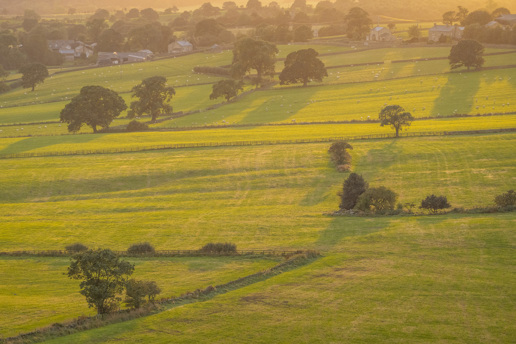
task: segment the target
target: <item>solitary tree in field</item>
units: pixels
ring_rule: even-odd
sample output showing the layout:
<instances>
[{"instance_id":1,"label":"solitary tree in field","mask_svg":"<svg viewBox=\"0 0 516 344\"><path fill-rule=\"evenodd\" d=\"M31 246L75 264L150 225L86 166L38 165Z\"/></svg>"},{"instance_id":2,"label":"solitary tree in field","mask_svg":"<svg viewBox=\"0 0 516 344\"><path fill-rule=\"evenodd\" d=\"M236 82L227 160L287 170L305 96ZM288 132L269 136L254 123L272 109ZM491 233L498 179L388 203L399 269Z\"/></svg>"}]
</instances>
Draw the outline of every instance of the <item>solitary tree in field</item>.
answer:
<instances>
[{"instance_id":1,"label":"solitary tree in field","mask_svg":"<svg viewBox=\"0 0 516 344\"><path fill-rule=\"evenodd\" d=\"M146 113L152 116L152 122L155 122L159 115L172 112L172 106L168 104L175 93L174 87L167 86L167 81L165 77L161 76L154 76L145 79L139 84L132 88L133 95L132 96L140 99L139 100L131 103L131 109L129 113L130 118L139 115Z\"/></svg>"},{"instance_id":2,"label":"solitary tree in field","mask_svg":"<svg viewBox=\"0 0 516 344\"><path fill-rule=\"evenodd\" d=\"M128 277L134 272L134 265L125 261L121 261L115 253L107 249L99 250L89 250L85 252L74 255L68 268L68 276L72 279L81 280L80 286L81 290L80 293L85 296L89 307L95 307L98 314L104 314L108 313L116 308L121 300L119 296L124 290Z\"/></svg>"},{"instance_id":3,"label":"solitary tree in field","mask_svg":"<svg viewBox=\"0 0 516 344\"><path fill-rule=\"evenodd\" d=\"M456 45L451 48L450 54L448 58L452 70L463 66L467 67L469 71L471 67L480 68L484 64L484 60L482 56L484 51L484 46L475 40L461 40Z\"/></svg>"},{"instance_id":4,"label":"solitary tree in field","mask_svg":"<svg viewBox=\"0 0 516 344\"><path fill-rule=\"evenodd\" d=\"M72 98L71 102L67 104L60 114L60 120L68 124L68 129L71 133L79 131L82 125L85 124L91 127L96 134L98 126L106 128L110 125L114 118L118 117L127 107L124 100L114 91L100 86L85 86L80 90L80 94Z\"/></svg>"},{"instance_id":5,"label":"solitary tree in field","mask_svg":"<svg viewBox=\"0 0 516 344\"><path fill-rule=\"evenodd\" d=\"M302 82L305 87L310 80L322 81L323 77L328 75L324 64L321 60L317 58L318 52L311 48L296 51L288 54L284 64L285 66L279 77L281 84L297 83Z\"/></svg>"},{"instance_id":6,"label":"solitary tree in field","mask_svg":"<svg viewBox=\"0 0 516 344\"><path fill-rule=\"evenodd\" d=\"M36 85L44 82L45 78L49 76L48 70L46 66L40 63L35 63L23 66L20 70L20 73L22 73L22 84L23 88L31 88L33 92Z\"/></svg>"},{"instance_id":7,"label":"solitary tree in field","mask_svg":"<svg viewBox=\"0 0 516 344\"><path fill-rule=\"evenodd\" d=\"M380 126L389 125L396 131L396 137L399 137L399 131L404 129L402 127L409 127L414 118L410 113L405 111L404 108L398 105L389 105L382 109L379 115L379 119L381 122Z\"/></svg>"},{"instance_id":8,"label":"solitary tree in field","mask_svg":"<svg viewBox=\"0 0 516 344\"><path fill-rule=\"evenodd\" d=\"M446 196L437 196L433 194L428 196L423 200L422 200L420 208L423 209L429 209L432 213L436 214L439 210L449 208L452 206L448 203Z\"/></svg>"},{"instance_id":9,"label":"solitary tree in field","mask_svg":"<svg viewBox=\"0 0 516 344\"><path fill-rule=\"evenodd\" d=\"M389 210L393 210L397 199L397 194L393 191L383 186L378 187L370 188L361 194L357 202L356 208L363 211L368 211L381 212Z\"/></svg>"},{"instance_id":10,"label":"solitary tree in field","mask_svg":"<svg viewBox=\"0 0 516 344\"><path fill-rule=\"evenodd\" d=\"M274 44L261 40L257 40L247 37L236 42L233 51L232 73L234 77L239 78L243 77L248 72L252 69L256 70L257 74L257 84L260 84L264 75L273 76L275 71L274 67L278 50Z\"/></svg>"},{"instance_id":11,"label":"solitary tree in field","mask_svg":"<svg viewBox=\"0 0 516 344\"><path fill-rule=\"evenodd\" d=\"M243 81L238 81L231 79L227 79L225 80L221 80L216 83L212 86L212 92L210 95L210 99L215 99L220 97L224 97L228 102L232 98L236 97L239 91L243 90Z\"/></svg>"}]
</instances>

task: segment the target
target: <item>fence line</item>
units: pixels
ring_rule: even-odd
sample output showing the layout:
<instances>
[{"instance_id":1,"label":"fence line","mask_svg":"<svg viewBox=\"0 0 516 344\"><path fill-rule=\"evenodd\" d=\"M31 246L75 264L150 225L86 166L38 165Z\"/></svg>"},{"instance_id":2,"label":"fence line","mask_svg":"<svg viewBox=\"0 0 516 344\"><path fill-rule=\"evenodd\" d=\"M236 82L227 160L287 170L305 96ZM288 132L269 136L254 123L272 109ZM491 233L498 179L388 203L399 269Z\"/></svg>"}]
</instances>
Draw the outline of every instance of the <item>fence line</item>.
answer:
<instances>
[{"instance_id":1,"label":"fence line","mask_svg":"<svg viewBox=\"0 0 516 344\"><path fill-rule=\"evenodd\" d=\"M291 256L295 254L305 253L305 250L278 250L264 249L262 250L238 250L234 252L223 252L219 253L215 252L203 252L200 250L157 250L151 253L145 253L141 254L129 253L126 251L112 251L122 257L164 257L187 256L238 256L251 255L274 256ZM76 253L65 250L24 250L22 251L6 251L0 252L0 256L30 256L53 257L62 257L71 256Z\"/></svg>"},{"instance_id":2,"label":"fence line","mask_svg":"<svg viewBox=\"0 0 516 344\"><path fill-rule=\"evenodd\" d=\"M237 141L221 142L202 142L169 144L139 147L138 146L130 147L102 149L96 149L65 151L41 152L31 152L7 154L0 156L0 159L23 158L57 156L103 154L128 153L158 150L179 149L220 147L243 146L278 145L287 144L322 143L343 140L351 141L360 140L380 139L395 138L395 133L389 134L375 134L355 136L328 137L324 138L302 139L278 140ZM493 129L481 130L459 131L412 132L410 133L401 133L399 137L449 136L452 135L459 135L480 134L506 132L515 132L516 128L507 128L505 129Z\"/></svg>"}]
</instances>

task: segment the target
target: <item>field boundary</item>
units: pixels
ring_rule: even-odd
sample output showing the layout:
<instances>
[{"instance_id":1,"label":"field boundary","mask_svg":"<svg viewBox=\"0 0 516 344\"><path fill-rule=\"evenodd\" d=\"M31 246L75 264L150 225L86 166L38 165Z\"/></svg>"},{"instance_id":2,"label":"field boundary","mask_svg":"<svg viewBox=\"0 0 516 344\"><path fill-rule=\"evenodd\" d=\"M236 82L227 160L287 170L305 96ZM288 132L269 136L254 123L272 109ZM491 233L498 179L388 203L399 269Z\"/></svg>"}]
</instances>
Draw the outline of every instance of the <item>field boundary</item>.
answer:
<instances>
[{"instance_id":1,"label":"field boundary","mask_svg":"<svg viewBox=\"0 0 516 344\"><path fill-rule=\"evenodd\" d=\"M157 250L153 253L133 254L129 253L126 251L112 251L121 257L177 257L179 256L188 257L211 256L209 257L230 256L261 256L284 257L306 253L306 250L274 250L268 249L258 250L238 250L234 252L227 253L203 252L199 250ZM65 250L20 250L16 251L1 251L0 256L25 256L48 257L61 257L72 256L79 252L72 252Z\"/></svg>"},{"instance_id":2,"label":"field boundary","mask_svg":"<svg viewBox=\"0 0 516 344\"><path fill-rule=\"evenodd\" d=\"M339 141L343 140L350 141L378 139L389 139L396 138L394 133L388 134L375 134L355 136L325 137L310 139L274 140L240 141L216 142L204 142L182 143L160 145L141 147L129 147L105 149L94 149L66 151L32 152L17 153L1 155L0 159L27 158L57 156L90 155L95 154L112 154L177 149L205 148L244 146L252 146L275 145L312 143L321 143ZM502 129L471 130L463 131L446 131L424 132L400 133L400 138L405 137L453 136L458 135L486 134L508 132L515 132L516 128L506 128Z\"/></svg>"}]
</instances>

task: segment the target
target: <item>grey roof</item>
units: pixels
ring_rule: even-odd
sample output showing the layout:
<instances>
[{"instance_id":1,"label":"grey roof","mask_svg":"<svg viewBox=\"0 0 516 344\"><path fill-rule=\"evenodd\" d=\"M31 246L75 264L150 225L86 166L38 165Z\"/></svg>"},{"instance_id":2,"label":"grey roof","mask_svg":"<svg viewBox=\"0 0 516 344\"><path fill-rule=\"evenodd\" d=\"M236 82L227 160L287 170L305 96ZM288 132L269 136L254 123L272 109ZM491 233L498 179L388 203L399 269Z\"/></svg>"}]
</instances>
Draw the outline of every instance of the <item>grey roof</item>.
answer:
<instances>
[{"instance_id":1,"label":"grey roof","mask_svg":"<svg viewBox=\"0 0 516 344\"><path fill-rule=\"evenodd\" d=\"M435 25L435 26L429 29L429 31L447 32L448 32L452 31L454 27L453 26L445 25Z\"/></svg>"},{"instance_id":2,"label":"grey roof","mask_svg":"<svg viewBox=\"0 0 516 344\"><path fill-rule=\"evenodd\" d=\"M388 29L387 28L378 26L374 28L371 30L376 31L380 31L384 29Z\"/></svg>"},{"instance_id":3,"label":"grey roof","mask_svg":"<svg viewBox=\"0 0 516 344\"><path fill-rule=\"evenodd\" d=\"M177 43L181 46L185 47L189 46L193 46L190 42L182 40L181 41L177 41Z\"/></svg>"}]
</instances>

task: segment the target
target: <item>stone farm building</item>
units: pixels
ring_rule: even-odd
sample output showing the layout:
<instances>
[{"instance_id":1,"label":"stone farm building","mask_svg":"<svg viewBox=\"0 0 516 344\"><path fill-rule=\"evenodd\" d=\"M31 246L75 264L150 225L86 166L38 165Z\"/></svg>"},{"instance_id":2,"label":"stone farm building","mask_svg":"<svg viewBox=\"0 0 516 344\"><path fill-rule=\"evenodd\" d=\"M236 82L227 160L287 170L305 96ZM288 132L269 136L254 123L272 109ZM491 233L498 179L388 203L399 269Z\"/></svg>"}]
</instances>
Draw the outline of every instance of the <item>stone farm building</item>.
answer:
<instances>
[{"instance_id":1,"label":"stone farm building","mask_svg":"<svg viewBox=\"0 0 516 344\"><path fill-rule=\"evenodd\" d=\"M97 65L101 66L114 65L119 65L124 63L143 62L147 61L152 59L153 53L149 50L142 50L137 52L99 52L98 54Z\"/></svg>"},{"instance_id":2,"label":"stone farm building","mask_svg":"<svg viewBox=\"0 0 516 344\"><path fill-rule=\"evenodd\" d=\"M377 26L371 30L368 36L367 35L367 40L372 41L395 41L396 37L392 35L391 31L388 28L384 27Z\"/></svg>"},{"instance_id":3,"label":"stone farm building","mask_svg":"<svg viewBox=\"0 0 516 344\"><path fill-rule=\"evenodd\" d=\"M74 61L74 59L80 57L84 57L88 58L94 54L95 43L89 45L84 43L80 41L72 40L49 40L48 45L49 49L62 55L65 61Z\"/></svg>"},{"instance_id":4,"label":"stone farm building","mask_svg":"<svg viewBox=\"0 0 516 344\"><path fill-rule=\"evenodd\" d=\"M438 25L434 24L434 26L428 30L428 41L438 42L443 37L447 37L452 40L460 40L463 35L464 27L447 25Z\"/></svg>"},{"instance_id":5,"label":"stone farm building","mask_svg":"<svg viewBox=\"0 0 516 344\"><path fill-rule=\"evenodd\" d=\"M193 45L189 42L184 40L180 40L180 41L173 42L168 45L168 53L176 54L180 53L184 53L193 51Z\"/></svg>"}]
</instances>

